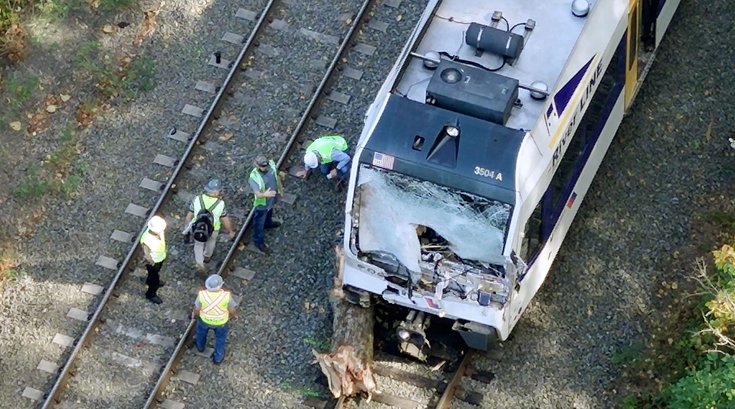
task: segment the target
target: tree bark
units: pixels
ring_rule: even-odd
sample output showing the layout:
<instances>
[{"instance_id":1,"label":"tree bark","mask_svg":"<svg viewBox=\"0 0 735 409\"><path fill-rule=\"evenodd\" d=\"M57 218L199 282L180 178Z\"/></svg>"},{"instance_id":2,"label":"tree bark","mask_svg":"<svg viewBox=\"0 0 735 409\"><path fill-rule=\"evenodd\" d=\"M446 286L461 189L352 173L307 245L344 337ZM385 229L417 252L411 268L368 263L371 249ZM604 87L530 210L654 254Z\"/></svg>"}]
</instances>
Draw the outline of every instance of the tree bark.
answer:
<instances>
[{"instance_id":1,"label":"tree bark","mask_svg":"<svg viewBox=\"0 0 735 409\"><path fill-rule=\"evenodd\" d=\"M334 319L333 324L333 334L331 344L331 351L327 353L320 353L314 350L312 352L328 380L330 390L335 397L350 396L363 392L367 394L369 400L376 387L372 369L373 351L373 314L371 308L364 308L345 301L342 289L342 280L344 265L344 253L340 246L336 248L336 272L334 282L334 287L330 294L330 303L332 307Z\"/></svg>"}]
</instances>

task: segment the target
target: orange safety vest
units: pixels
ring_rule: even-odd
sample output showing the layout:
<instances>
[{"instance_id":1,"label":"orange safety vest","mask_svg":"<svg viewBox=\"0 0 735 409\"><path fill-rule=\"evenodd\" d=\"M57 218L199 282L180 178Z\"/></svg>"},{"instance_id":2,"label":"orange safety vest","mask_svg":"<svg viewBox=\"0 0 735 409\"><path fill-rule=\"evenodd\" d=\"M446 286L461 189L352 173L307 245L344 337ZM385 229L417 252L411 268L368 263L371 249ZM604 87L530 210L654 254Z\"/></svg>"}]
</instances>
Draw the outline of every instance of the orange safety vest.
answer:
<instances>
[{"instance_id":1,"label":"orange safety vest","mask_svg":"<svg viewBox=\"0 0 735 409\"><path fill-rule=\"evenodd\" d=\"M207 290L201 290L198 294L198 299L201 305L201 308L199 314L201 320L208 325L217 326L226 324L229 318L228 306L230 301L231 292L222 290L211 292Z\"/></svg>"}]
</instances>

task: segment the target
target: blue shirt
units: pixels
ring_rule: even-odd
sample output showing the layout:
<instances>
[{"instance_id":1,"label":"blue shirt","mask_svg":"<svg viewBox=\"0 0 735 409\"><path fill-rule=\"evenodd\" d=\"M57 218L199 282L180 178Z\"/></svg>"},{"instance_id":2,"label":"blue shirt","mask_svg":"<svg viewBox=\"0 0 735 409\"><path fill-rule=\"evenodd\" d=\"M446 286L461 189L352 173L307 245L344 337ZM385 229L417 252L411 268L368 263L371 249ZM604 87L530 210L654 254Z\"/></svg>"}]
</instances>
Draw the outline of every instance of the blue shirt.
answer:
<instances>
[{"instance_id":1,"label":"blue shirt","mask_svg":"<svg viewBox=\"0 0 735 409\"><path fill-rule=\"evenodd\" d=\"M348 170L344 168L349 164L351 160L350 156L346 153L335 148L333 148L331 153L331 157L332 161L336 163L336 168L341 171L345 172Z\"/></svg>"}]
</instances>

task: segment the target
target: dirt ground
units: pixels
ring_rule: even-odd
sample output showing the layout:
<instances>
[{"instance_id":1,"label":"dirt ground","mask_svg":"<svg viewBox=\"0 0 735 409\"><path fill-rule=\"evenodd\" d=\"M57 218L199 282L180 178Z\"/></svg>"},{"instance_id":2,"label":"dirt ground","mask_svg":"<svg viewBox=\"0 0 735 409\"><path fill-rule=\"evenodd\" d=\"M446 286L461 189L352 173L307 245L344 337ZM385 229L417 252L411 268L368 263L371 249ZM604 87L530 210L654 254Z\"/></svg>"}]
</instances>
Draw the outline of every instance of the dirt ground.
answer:
<instances>
[{"instance_id":1,"label":"dirt ground","mask_svg":"<svg viewBox=\"0 0 735 409\"><path fill-rule=\"evenodd\" d=\"M78 160L85 150L85 131L101 113L108 112L124 101L131 71L129 66L131 59L143 52L141 47L156 28L156 4L144 2L133 8L103 10L93 7L100 2L80 2L61 10L41 10L25 16L23 23L26 41L21 62L10 61L7 55L0 59L0 136L0 203L3 209L4 224L0 231L0 279L11 279L22 273L16 269L23 258L33 257L24 250L24 239L33 234L34 226L47 217L53 217L49 209L67 204L77 196L80 183L95 183L84 179L83 170L78 169ZM104 52L103 64L95 54Z\"/></svg>"}]
</instances>

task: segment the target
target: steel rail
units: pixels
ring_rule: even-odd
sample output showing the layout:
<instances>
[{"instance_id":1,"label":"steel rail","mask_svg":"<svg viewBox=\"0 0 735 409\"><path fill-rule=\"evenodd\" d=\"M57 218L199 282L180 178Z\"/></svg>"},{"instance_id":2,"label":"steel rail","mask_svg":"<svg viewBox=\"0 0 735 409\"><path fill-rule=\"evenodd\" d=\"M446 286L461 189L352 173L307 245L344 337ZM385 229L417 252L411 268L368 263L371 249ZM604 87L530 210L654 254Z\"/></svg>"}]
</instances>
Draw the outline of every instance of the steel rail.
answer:
<instances>
[{"instance_id":1,"label":"steel rail","mask_svg":"<svg viewBox=\"0 0 735 409\"><path fill-rule=\"evenodd\" d=\"M323 94L348 45L352 42L358 27L364 22L368 9L378 0L364 0L362 5L348 32L341 43L334 58L328 67L326 72L313 94L298 124L292 133L285 147L276 164L279 169L286 160L291 152L295 141L302 132ZM147 399L144 409L149 409L156 403L160 403L160 396L171 377L176 371L176 366L183 356L183 353L187 350L197 321L192 319L178 343L175 350L165 367L154 388ZM248 214L233 243L216 273L225 277L227 272L241 241L252 223L254 212L254 207ZM274 1L270 0L269 7Z\"/></svg>"},{"instance_id":2,"label":"steel rail","mask_svg":"<svg viewBox=\"0 0 735 409\"><path fill-rule=\"evenodd\" d=\"M134 242L108 288L104 290L103 296L94 313L91 314L90 322L80 338L74 341L74 348L70 354L64 366L61 370L50 392L46 394L42 409L52 408L60 402L60 395L70 378L75 375L74 370L75 362L82 348L88 347L95 329L99 325L101 314L107 305L111 295L127 270L139 248L139 243L137 239L146 229L145 223L136 236ZM215 117L220 104L228 90L246 54L252 48L254 36L262 28L263 23L275 0L271 0L260 14L259 20L237 58L233 63L223 84L216 95L215 99L202 119L196 131L191 137L187 147L167 183L162 189L162 193L148 215L157 213L167 198L168 194L176 190L176 180L186 166L186 161L190 157L194 147L203 133L211 123L211 119ZM170 133L176 132L174 127Z\"/></svg>"},{"instance_id":3,"label":"steel rail","mask_svg":"<svg viewBox=\"0 0 735 409\"><path fill-rule=\"evenodd\" d=\"M475 354L473 349L467 349L461 363L454 374L451 381L447 385L441 397L435 406L436 409L448 409L451 402L454 398L455 394L471 360Z\"/></svg>"}]
</instances>

